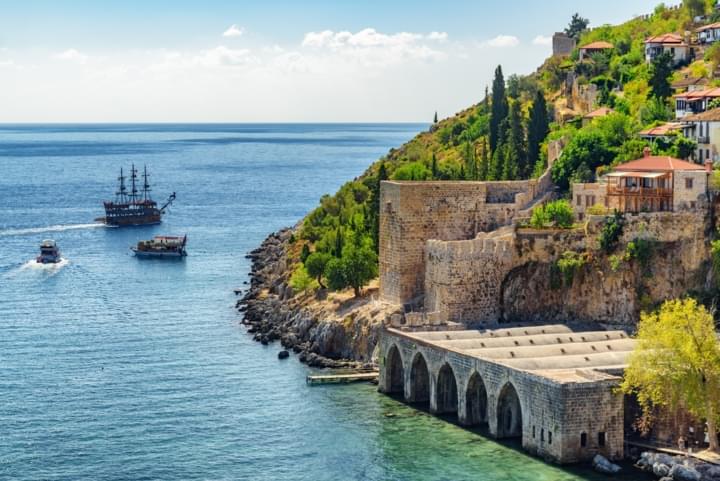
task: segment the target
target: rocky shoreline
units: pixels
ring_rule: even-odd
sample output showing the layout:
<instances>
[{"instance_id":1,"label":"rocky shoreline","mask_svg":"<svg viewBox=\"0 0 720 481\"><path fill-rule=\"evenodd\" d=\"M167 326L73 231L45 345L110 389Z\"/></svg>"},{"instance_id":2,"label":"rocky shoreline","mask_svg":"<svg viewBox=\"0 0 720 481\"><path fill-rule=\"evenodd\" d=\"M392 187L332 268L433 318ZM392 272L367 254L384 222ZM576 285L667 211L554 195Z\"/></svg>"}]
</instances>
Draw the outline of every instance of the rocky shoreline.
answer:
<instances>
[{"instance_id":1,"label":"rocky shoreline","mask_svg":"<svg viewBox=\"0 0 720 481\"><path fill-rule=\"evenodd\" d=\"M253 335L254 340L266 345L279 341L283 347L298 354L299 360L313 367L332 368L371 369L375 367L373 355L381 323L375 315L364 315L362 308L368 304L368 299L360 300L339 314L330 310L329 314L320 308L323 303L327 304L328 293L324 291L308 294L294 293L289 281L292 270L292 261L288 254L293 230L286 228L269 235L259 247L245 256L253 262L247 289L238 289L235 293L243 295L235 305L243 315L241 323L247 326L247 332Z\"/></svg>"}]
</instances>

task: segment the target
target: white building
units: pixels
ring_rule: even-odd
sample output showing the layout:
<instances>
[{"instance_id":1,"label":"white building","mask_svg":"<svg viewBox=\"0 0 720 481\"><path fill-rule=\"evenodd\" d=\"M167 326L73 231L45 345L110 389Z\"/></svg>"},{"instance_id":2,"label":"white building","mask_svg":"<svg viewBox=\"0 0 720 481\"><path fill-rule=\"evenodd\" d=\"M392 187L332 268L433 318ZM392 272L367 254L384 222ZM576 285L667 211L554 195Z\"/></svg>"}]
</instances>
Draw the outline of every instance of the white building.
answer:
<instances>
[{"instance_id":1,"label":"white building","mask_svg":"<svg viewBox=\"0 0 720 481\"><path fill-rule=\"evenodd\" d=\"M713 43L720 40L720 22L716 23L713 23L699 28L695 31L697 35L697 39L698 43L705 44Z\"/></svg>"},{"instance_id":2,"label":"white building","mask_svg":"<svg viewBox=\"0 0 720 481\"><path fill-rule=\"evenodd\" d=\"M665 53L671 53L675 65L688 61L690 57L690 50L689 46L679 34L669 33L648 38L645 42L645 52L646 60L649 64L657 57Z\"/></svg>"},{"instance_id":3,"label":"white building","mask_svg":"<svg viewBox=\"0 0 720 481\"><path fill-rule=\"evenodd\" d=\"M715 99L720 98L720 87L702 90L690 91L675 96L676 112L676 119L682 119L687 116L705 112L708 108L710 103Z\"/></svg>"},{"instance_id":4,"label":"white building","mask_svg":"<svg viewBox=\"0 0 720 481\"><path fill-rule=\"evenodd\" d=\"M696 161L701 164L709 160L713 162L720 160L719 156L720 150L720 108L716 108L702 113L688 116L682 119L683 125L683 132L686 137L696 141L698 145L695 157Z\"/></svg>"}]
</instances>

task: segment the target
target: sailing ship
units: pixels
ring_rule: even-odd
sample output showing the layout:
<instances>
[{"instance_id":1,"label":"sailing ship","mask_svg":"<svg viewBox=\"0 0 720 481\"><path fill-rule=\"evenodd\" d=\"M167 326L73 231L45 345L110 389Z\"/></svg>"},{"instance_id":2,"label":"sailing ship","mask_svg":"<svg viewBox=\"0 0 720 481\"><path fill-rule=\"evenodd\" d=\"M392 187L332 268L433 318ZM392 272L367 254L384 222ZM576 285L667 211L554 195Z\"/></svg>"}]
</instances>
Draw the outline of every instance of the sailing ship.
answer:
<instances>
[{"instance_id":1,"label":"sailing ship","mask_svg":"<svg viewBox=\"0 0 720 481\"><path fill-rule=\"evenodd\" d=\"M104 201L105 217L95 219L111 226L133 226L159 224L165 211L176 198L175 191L171 194L165 204L158 208L157 202L153 201L150 195L151 190L148 181L147 167L144 168L142 189L138 191L137 184L138 172L133 163L131 169L129 191L125 182L126 177L121 167L119 179L119 187L114 201Z\"/></svg>"},{"instance_id":2,"label":"sailing ship","mask_svg":"<svg viewBox=\"0 0 720 481\"><path fill-rule=\"evenodd\" d=\"M187 235L181 237L177 236L156 236L152 239L138 242L137 247L130 247L137 257L160 257L181 258L187 255L185 248L187 240Z\"/></svg>"}]
</instances>

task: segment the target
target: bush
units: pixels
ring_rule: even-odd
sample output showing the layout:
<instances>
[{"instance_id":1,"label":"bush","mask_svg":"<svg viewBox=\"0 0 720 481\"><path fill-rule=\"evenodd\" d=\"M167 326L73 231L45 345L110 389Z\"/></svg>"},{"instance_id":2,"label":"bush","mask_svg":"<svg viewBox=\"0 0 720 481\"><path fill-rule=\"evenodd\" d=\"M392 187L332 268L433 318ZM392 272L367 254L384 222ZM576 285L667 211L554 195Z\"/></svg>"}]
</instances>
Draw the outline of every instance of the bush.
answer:
<instances>
[{"instance_id":1,"label":"bush","mask_svg":"<svg viewBox=\"0 0 720 481\"><path fill-rule=\"evenodd\" d=\"M650 260L652 256L654 248L654 241L649 239L642 238L638 238L628 243L624 257L626 261L636 260L640 266L645 276L649 276L651 274L649 270L650 264Z\"/></svg>"},{"instance_id":2,"label":"bush","mask_svg":"<svg viewBox=\"0 0 720 481\"><path fill-rule=\"evenodd\" d=\"M424 164L417 162L412 162L399 167L392 176L393 180L408 181L422 181L432 179L432 173Z\"/></svg>"},{"instance_id":3,"label":"bush","mask_svg":"<svg viewBox=\"0 0 720 481\"><path fill-rule=\"evenodd\" d=\"M601 204L595 204L587 209L587 211L586 211L588 215L607 215L609 211L609 209L603 205Z\"/></svg>"},{"instance_id":4,"label":"bush","mask_svg":"<svg viewBox=\"0 0 720 481\"><path fill-rule=\"evenodd\" d=\"M551 227L562 228L571 228L573 225L573 212L569 202L566 200L557 200L537 207L533 210L531 218L530 225L535 228L547 228Z\"/></svg>"},{"instance_id":5,"label":"bush","mask_svg":"<svg viewBox=\"0 0 720 481\"><path fill-rule=\"evenodd\" d=\"M579 253L572 251L565 251L557 262L557 267L563 277L564 284L569 287L572 283L575 275L587 262L587 254L583 253Z\"/></svg>"},{"instance_id":6,"label":"bush","mask_svg":"<svg viewBox=\"0 0 720 481\"><path fill-rule=\"evenodd\" d=\"M601 249L607 253L609 253L613 251L622 233L623 226L622 225L624 220L622 215L617 211L613 216L606 221L601 231L599 238L599 244Z\"/></svg>"},{"instance_id":7,"label":"bush","mask_svg":"<svg viewBox=\"0 0 720 481\"><path fill-rule=\"evenodd\" d=\"M307 271L303 265L299 265L295 270L291 276L290 281L290 285L295 292L304 292L312 288L314 284L314 279L309 275Z\"/></svg>"},{"instance_id":8,"label":"bush","mask_svg":"<svg viewBox=\"0 0 720 481\"><path fill-rule=\"evenodd\" d=\"M327 264L325 270L324 275L327 280L329 288L333 290L341 290L347 287L342 261L337 258L332 258Z\"/></svg>"},{"instance_id":9,"label":"bush","mask_svg":"<svg viewBox=\"0 0 720 481\"><path fill-rule=\"evenodd\" d=\"M307 243L303 244L302 249L300 255L300 261L305 264L306 259L310 256L311 252L310 251L309 246Z\"/></svg>"}]
</instances>

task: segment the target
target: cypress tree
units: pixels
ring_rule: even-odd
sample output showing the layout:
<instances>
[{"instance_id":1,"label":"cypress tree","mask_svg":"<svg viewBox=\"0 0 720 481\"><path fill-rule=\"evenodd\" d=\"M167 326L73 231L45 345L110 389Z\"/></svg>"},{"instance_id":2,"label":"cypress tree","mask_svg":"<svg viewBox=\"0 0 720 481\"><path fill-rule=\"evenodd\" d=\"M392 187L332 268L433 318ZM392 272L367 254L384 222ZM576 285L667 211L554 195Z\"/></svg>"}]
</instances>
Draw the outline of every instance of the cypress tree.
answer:
<instances>
[{"instance_id":1,"label":"cypress tree","mask_svg":"<svg viewBox=\"0 0 720 481\"><path fill-rule=\"evenodd\" d=\"M549 132L548 112L544 95L542 91L538 90L531 108L528 123L527 144L527 163L528 169L532 169L538 161L540 157L540 146L547 136Z\"/></svg>"},{"instance_id":2,"label":"cypress tree","mask_svg":"<svg viewBox=\"0 0 720 481\"><path fill-rule=\"evenodd\" d=\"M495 77L493 82L491 112L489 124L489 132L490 148L494 153L503 138L501 130L501 126L508 114L508 103L505 91L505 83L501 66L498 66L495 71Z\"/></svg>"},{"instance_id":3,"label":"cypress tree","mask_svg":"<svg viewBox=\"0 0 720 481\"><path fill-rule=\"evenodd\" d=\"M338 227L336 231L335 242L334 250L333 255L338 258L342 258L342 254L344 242L344 237L342 227Z\"/></svg>"},{"instance_id":4,"label":"cypress tree","mask_svg":"<svg viewBox=\"0 0 720 481\"><path fill-rule=\"evenodd\" d=\"M506 154L508 157L507 163L511 164L509 167L507 180L515 180L519 178L525 178L529 174L527 164L525 141L525 133L522 118L520 103L517 101L513 101L510 106L510 111L508 117L507 144L507 149Z\"/></svg>"},{"instance_id":5,"label":"cypress tree","mask_svg":"<svg viewBox=\"0 0 720 481\"><path fill-rule=\"evenodd\" d=\"M436 110L434 115L433 122L435 125L438 121L437 111Z\"/></svg>"},{"instance_id":6,"label":"cypress tree","mask_svg":"<svg viewBox=\"0 0 720 481\"><path fill-rule=\"evenodd\" d=\"M488 174L486 180L491 181L502 180L503 172L504 159L503 158L502 148L498 147L492 154L490 161Z\"/></svg>"},{"instance_id":7,"label":"cypress tree","mask_svg":"<svg viewBox=\"0 0 720 481\"><path fill-rule=\"evenodd\" d=\"M436 154L434 151L432 154L431 171L433 180L437 180L439 176L438 173L439 175L437 164Z\"/></svg>"},{"instance_id":8,"label":"cypress tree","mask_svg":"<svg viewBox=\"0 0 720 481\"><path fill-rule=\"evenodd\" d=\"M474 146L471 141L467 141L465 145L465 149L464 158L466 167L467 180L476 180L477 172L475 158Z\"/></svg>"},{"instance_id":9,"label":"cypress tree","mask_svg":"<svg viewBox=\"0 0 720 481\"><path fill-rule=\"evenodd\" d=\"M481 146L482 150L482 154L481 159L479 163L478 170L478 180L484 181L488 179L489 161L489 150L487 145L487 141L485 137L483 137Z\"/></svg>"}]
</instances>

